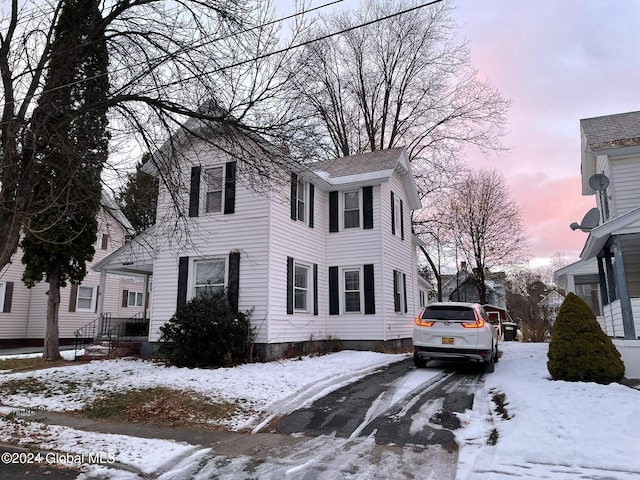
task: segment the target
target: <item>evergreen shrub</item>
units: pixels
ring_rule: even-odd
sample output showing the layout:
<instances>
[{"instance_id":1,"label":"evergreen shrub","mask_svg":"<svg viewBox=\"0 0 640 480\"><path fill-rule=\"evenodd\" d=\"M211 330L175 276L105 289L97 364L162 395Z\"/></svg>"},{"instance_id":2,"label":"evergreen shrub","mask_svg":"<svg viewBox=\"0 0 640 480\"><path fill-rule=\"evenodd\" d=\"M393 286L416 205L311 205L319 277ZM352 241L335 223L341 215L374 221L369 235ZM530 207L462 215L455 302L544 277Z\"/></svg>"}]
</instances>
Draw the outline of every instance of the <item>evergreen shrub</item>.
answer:
<instances>
[{"instance_id":1,"label":"evergreen shrub","mask_svg":"<svg viewBox=\"0 0 640 480\"><path fill-rule=\"evenodd\" d=\"M624 366L619 353L608 336L604 333L599 325L591 308L579 297L573 293L569 293L561 306L554 324L554 329L548 352L548 370L554 380L594 382L604 384L619 381L624 377Z\"/></svg>"},{"instance_id":2,"label":"evergreen shrub","mask_svg":"<svg viewBox=\"0 0 640 480\"><path fill-rule=\"evenodd\" d=\"M172 364L182 367L196 368L220 366L230 366L247 362L253 336L249 321L251 312L236 312L230 307L225 292L214 295L202 295L193 299L177 311L165 325L161 327L161 346L160 351Z\"/></svg>"}]
</instances>

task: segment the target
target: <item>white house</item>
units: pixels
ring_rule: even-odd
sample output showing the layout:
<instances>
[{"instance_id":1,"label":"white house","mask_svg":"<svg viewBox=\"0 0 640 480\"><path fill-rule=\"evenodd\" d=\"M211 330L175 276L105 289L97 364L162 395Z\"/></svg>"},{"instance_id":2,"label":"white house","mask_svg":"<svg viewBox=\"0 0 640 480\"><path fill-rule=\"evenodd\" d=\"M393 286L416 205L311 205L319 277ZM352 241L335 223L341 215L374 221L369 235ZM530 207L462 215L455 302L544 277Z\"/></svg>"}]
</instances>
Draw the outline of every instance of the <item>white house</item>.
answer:
<instances>
[{"instance_id":1,"label":"white house","mask_svg":"<svg viewBox=\"0 0 640 480\"><path fill-rule=\"evenodd\" d=\"M61 289L61 301L59 313L59 336L61 344L71 344L75 339L75 331L98 318L101 312L108 312L115 318L127 318L142 315L144 310L143 299L144 283L142 279L137 280L131 276L127 277L110 276L101 283L100 275L91 271L90 267L124 244L127 231L133 232L133 228L109 196L103 194L103 207L98 216L99 225L94 258L88 265L88 274L80 285L73 285ZM22 252L19 248L10 262L0 273L0 346L6 347L23 346L38 346L43 344L46 317L48 284L42 281L30 289L23 284L22 279L24 267L21 261Z\"/></svg>"},{"instance_id":2,"label":"white house","mask_svg":"<svg viewBox=\"0 0 640 480\"><path fill-rule=\"evenodd\" d=\"M587 214L581 225L574 224L571 228L579 228L589 233L579 263L557 271L555 277L565 288L580 294L578 285L586 285L590 293L583 291L581 296L592 295L592 309L596 303L593 287L597 281L599 295L597 301L601 316L600 322L607 334L612 337L624 360L627 378L640 378L640 272L640 112L631 112L580 120L582 146L581 165L583 195L595 195L597 207L592 216ZM575 282L579 277L583 277L580 283Z\"/></svg>"},{"instance_id":3,"label":"white house","mask_svg":"<svg viewBox=\"0 0 640 480\"><path fill-rule=\"evenodd\" d=\"M243 161L206 141L195 139L181 153L180 165L183 184L188 185L189 192L169 192L164 186L160 187L157 218L162 219L144 239L135 238L102 262L96 269L106 272L138 271L153 275L149 339L150 349L159 345L160 329L180 307L200 292L226 289L232 306L242 311L252 310L251 322L256 335L254 351L263 359L277 358L292 348L302 351L307 341L332 339L349 348L372 348L376 346L410 344L413 322L420 304L415 238L411 230L411 211L421 206L405 148L385 150L296 167L291 172L271 172L270 188L257 191ZM176 197L184 203L188 216L176 231L177 218L171 201ZM162 167L150 168L157 174Z\"/></svg>"}]
</instances>

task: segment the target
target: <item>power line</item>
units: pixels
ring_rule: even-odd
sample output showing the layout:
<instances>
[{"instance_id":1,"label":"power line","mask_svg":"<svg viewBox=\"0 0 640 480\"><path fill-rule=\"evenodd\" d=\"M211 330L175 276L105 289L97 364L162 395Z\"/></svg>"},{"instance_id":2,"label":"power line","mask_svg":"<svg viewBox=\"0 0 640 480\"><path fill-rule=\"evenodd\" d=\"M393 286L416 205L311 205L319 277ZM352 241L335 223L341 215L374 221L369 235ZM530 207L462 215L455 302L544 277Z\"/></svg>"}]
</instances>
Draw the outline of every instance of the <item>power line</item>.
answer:
<instances>
[{"instance_id":1,"label":"power line","mask_svg":"<svg viewBox=\"0 0 640 480\"><path fill-rule=\"evenodd\" d=\"M442 2L444 0L432 0L432 1L372 20L335 32L317 37L285 48L280 49L249 59L238 62L194 75L180 80L161 85L163 87L176 85L199 77L205 75L216 73L250 63L279 54L283 53L317 42L377 23L426 7ZM149 90L158 90L158 87Z\"/></svg>"},{"instance_id":2,"label":"power line","mask_svg":"<svg viewBox=\"0 0 640 480\"><path fill-rule=\"evenodd\" d=\"M212 38L203 42L181 47L174 51L158 58L154 59L156 63L154 69L168 59L172 58L181 53L187 53L203 46L257 30L292 19L299 16L304 15L342 2L345 0L334 0L327 3L280 18L223 36ZM96 79L106 75L110 75L124 71L136 66L145 65L145 62L138 62L106 73L82 79L77 81L44 90L40 94L51 92L71 86L80 84L90 80ZM20 73L22 75L29 73L29 69ZM16 102L7 102L2 105L9 105ZM34 7L31 11L42 7ZM190 80L196 76L184 80ZM36 70L30 69L31 73ZM168 87L173 84L167 84Z\"/></svg>"},{"instance_id":3,"label":"power line","mask_svg":"<svg viewBox=\"0 0 640 480\"><path fill-rule=\"evenodd\" d=\"M159 91L162 88L180 84L200 77L217 73L233 68L251 63L280 54L324 40L371 25L430 6L440 3L444 0L434 0L378 18L334 32L307 40L303 42L283 48L248 59L183 78L179 80L148 89L147 92ZM253 27L246 30L247 32L282 21L290 19L300 15L344 1L345 0L336 0L330 3L272 21L260 26ZM78 84L104 76L104 74L100 74L92 77L85 78L81 80L46 90L40 93L50 92L70 86ZM208 41L202 45L229 38L235 35L230 35ZM166 56L169 59L180 51L180 49L175 52ZM107 73L112 74L126 69L123 68ZM137 65L144 65L142 62ZM243 32L237 32L238 35Z\"/></svg>"}]
</instances>

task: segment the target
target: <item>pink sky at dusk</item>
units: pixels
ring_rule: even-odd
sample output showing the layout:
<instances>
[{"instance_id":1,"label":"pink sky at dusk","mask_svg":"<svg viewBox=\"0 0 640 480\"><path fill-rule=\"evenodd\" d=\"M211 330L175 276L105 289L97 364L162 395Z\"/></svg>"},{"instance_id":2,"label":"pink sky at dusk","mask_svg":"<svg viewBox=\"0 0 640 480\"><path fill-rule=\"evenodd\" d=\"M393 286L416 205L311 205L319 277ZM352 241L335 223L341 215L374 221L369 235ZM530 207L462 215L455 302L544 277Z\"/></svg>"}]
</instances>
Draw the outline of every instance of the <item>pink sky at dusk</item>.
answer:
<instances>
[{"instance_id":1,"label":"pink sky at dusk","mask_svg":"<svg viewBox=\"0 0 640 480\"><path fill-rule=\"evenodd\" d=\"M530 242L529 252L532 257L543 258L561 252L576 261L588 235L582 232L570 230L569 225L574 221L579 223L586 212L595 205L595 196L581 196L580 173L580 119L640 109L640 2L633 0L458 0L456 14L461 36L470 42L472 64L478 70L480 78L487 79L512 101L507 135L502 139L509 151L484 157L480 152L469 151L467 160L473 168L490 167L498 169L506 178L514 197L521 207Z\"/></svg>"},{"instance_id":2,"label":"pink sky at dusk","mask_svg":"<svg viewBox=\"0 0 640 480\"><path fill-rule=\"evenodd\" d=\"M471 168L495 168L504 175L515 199L522 209L523 219L529 239L529 257L540 260L561 252L572 261L577 260L587 237L586 233L570 230L571 222L580 222L587 211L595 205L595 196L581 196L579 119L640 110L640 0L451 0L455 8L454 16L459 26L459 38L469 41L472 66L477 69L480 79L487 80L513 102L508 115L507 135L501 140L510 150L485 156L477 150L468 149L466 160ZM276 10L281 14L291 14L294 10L295 0L275 0ZM361 1L347 0L321 10L326 14L335 9L356 9ZM327 4L329 0L313 0L311 7Z\"/></svg>"}]
</instances>

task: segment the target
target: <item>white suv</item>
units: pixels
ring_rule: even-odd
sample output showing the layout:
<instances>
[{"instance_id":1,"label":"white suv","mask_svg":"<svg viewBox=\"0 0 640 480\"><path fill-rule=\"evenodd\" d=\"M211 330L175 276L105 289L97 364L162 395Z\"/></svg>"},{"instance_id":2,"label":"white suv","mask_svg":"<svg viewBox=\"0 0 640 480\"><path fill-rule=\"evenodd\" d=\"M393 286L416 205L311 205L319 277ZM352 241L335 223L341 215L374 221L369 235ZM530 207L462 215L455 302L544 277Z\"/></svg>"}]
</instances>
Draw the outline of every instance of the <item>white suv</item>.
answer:
<instances>
[{"instance_id":1,"label":"white suv","mask_svg":"<svg viewBox=\"0 0 640 480\"><path fill-rule=\"evenodd\" d=\"M424 368L430 359L459 361L460 360L482 363L486 373L494 372L494 363L498 362L498 338L496 329L489 321L488 315L481 305L472 303L450 302L428 304L415 320L413 335L414 361L417 368Z\"/></svg>"}]
</instances>

